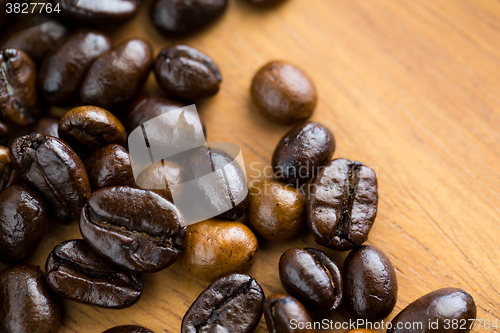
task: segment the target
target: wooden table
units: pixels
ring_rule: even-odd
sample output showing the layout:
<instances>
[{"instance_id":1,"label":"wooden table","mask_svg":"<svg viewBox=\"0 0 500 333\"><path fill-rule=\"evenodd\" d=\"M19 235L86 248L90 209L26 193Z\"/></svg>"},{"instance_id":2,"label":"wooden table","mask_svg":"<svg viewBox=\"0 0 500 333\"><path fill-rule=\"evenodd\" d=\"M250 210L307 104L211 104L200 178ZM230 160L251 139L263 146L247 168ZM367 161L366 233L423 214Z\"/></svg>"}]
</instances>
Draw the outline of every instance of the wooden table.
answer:
<instances>
[{"instance_id":1,"label":"wooden table","mask_svg":"<svg viewBox=\"0 0 500 333\"><path fill-rule=\"evenodd\" d=\"M422 295L439 288L450 286L462 288L474 296L478 309L478 318L493 321L500 317L500 248L499 244L500 224L500 2L495 0L292 0L272 10L257 10L240 0L230 0L228 11L215 25L195 36L181 41L199 48L214 58L221 68L224 80L218 96L197 105L206 121L209 141L227 141L237 143L242 149L250 181L268 165L276 143L289 128L271 123L259 114L249 97L249 86L253 74L263 64L274 59L283 59L299 65L313 78L319 93L319 103L312 119L327 125L336 136L337 146L334 156L358 160L376 169L379 182L379 212L368 242L384 251L397 269L399 295L396 307L390 319L409 303ZM140 324L159 332L179 332L182 317L192 302L209 283L192 278L178 266L174 266L159 273L144 275L145 288L143 296L137 304L125 310L110 310L64 301L64 320L60 332L97 333L119 324ZM281 253L291 247L316 246L308 233L300 239L287 244L272 244L261 240L258 258L250 272L262 285L267 295L284 291L280 284L277 267ZM140 14L130 22L112 32L115 42L130 36L144 36L154 44L156 53L172 41L161 36L148 21L147 11L150 3L145 3ZM43 266L47 255L54 246L65 239L81 237L76 224L69 226L52 226L36 256L29 262ZM349 320L343 309L328 316L335 321ZM347 254L326 250L340 265ZM149 92L159 91L151 76L145 89ZM474 332L491 332L495 330L475 326ZM256 332L267 332L262 320Z\"/></svg>"}]
</instances>

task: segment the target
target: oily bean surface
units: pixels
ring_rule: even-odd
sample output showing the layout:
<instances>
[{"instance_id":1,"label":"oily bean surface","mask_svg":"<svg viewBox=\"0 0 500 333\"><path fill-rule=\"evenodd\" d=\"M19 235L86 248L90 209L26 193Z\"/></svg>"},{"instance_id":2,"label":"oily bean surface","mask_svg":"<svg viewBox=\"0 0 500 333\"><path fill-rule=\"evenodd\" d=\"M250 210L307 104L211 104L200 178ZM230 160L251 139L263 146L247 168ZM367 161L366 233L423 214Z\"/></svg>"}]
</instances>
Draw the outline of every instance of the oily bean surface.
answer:
<instances>
[{"instance_id":1,"label":"oily bean surface","mask_svg":"<svg viewBox=\"0 0 500 333\"><path fill-rule=\"evenodd\" d=\"M60 119L55 117L49 116L45 117L41 117L33 126L31 132L35 132L37 133L49 135L54 137L59 138L58 129Z\"/></svg>"},{"instance_id":2,"label":"oily bean surface","mask_svg":"<svg viewBox=\"0 0 500 333\"><path fill-rule=\"evenodd\" d=\"M247 275L241 274L231 274L223 277L214 282L210 285L202 292L188 310L183 319L181 327L181 333L214 332L228 332L249 333L253 331L259 322L263 311L264 293L261 287L256 280Z\"/></svg>"},{"instance_id":3,"label":"oily bean surface","mask_svg":"<svg viewBox=\"0 0 500 333\"><path fill-rule=\"evenodd\" d=\"M312 327L308 327L313 325L313 320L306 309L298 300L293 297L288 295L279 294L267 297L264 303L264 315L269 333L316 333L316 330ZM292 327L291 323L295 323L296 328Z\"/></svg>"},{"instance_id":4,"label":"oily bean surface","mask_svg":"<svg viewBox=\"0 0 500 333\"><path fill-rule=\"evenodd\" d=\"M8 127L4 122L0 121L0 145L5 146L7 145L9 137L9 131Z\"/></svg>"},{"instance_id":5,"label":"oily bean surface","mask_svg":"<svg viewBox=\"0 0 500 333\"><path fill-rule=\"evenodd\" d=\"M154 332L144 327L135 325L122 325L124 326L119 326L111 328L103 332L104 333L154 333Z\"/></svg>"},{"instance_id":6,"label":"oily bean surface","mask_svg":"<svg viewBox=\"0 0 500 333\"><path fill-rule=\"evenodd\" d=\"M307 218L309 227L315 239L318 244L335 250L342 251L353 249L365 242L376 218L378 201L377 177L374 171L361 163L340 158L333 160L322 169L313 181L310 190L310 197L307 208Z\"/></svg>"},{"instance_id":7,"label":"oily bean surface","mask_svg":"<svg viewBox=\"0 0 500 333\"><path fill-rule=\"evenodd\" d=\"M125 124L129 132L133 131L136 128L151 119L174 110L181 108L186 105L173 99L157 96L139 96L132 102L128 110L125 122ZM194 114L186 110L185 115L186 121L191 125L196 118ZM172 132L177 122L173 121L164 123L163 125L168 132Z\"/></svg>"},{"instance_id":8,"label":"oily bean surface","mask_svg":"<svg viewBox=\"0 0 500 333\"><path fill-rule=\"evenodd\" d=\"M54 7L58 4L61 10L61 14L70 20L75 21L81 24L99 26L105 27L111 25L119 24L130 20L138 11L141 0L108 0L104 1L98 0L70 0L66 1L60 0L51 0Z\"/></svg>"},{"instance_id":9,"label":"oily bean surface","mask_svg":"<svg viewBox=\"0 0 500 333\"><path fill-rule=\"evenodd\" d=\"M181 165L175 162L166 160L154 162L143 171L140 174L137 178L137 183L141 188L148 189L160 195L173 203L175 198L181 198L184 192L183 187L178 185L183 183L185 179Z\"/></svg>"},{"instance_id":10,"label":"oily bean surface","mask_svg":"<svg viewBox=\"0 0 500 333\"><path fill-rule=\"evenodd\" d=\"M8 147L0 146L0 192L6 188L12 185L15 181L15 171L13 167L9 153Z\"/></svg>"}]
</instances>

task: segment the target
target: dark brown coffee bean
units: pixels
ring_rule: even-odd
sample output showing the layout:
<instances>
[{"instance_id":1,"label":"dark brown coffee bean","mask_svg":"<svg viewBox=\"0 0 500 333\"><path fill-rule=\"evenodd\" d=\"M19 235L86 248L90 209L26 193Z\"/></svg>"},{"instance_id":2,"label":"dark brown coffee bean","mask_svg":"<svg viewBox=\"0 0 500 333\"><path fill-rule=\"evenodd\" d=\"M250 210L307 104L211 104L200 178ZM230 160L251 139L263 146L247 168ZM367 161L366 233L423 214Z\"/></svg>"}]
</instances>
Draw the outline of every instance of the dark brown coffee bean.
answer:
<instances>
[{"instance_id":1,"label":"dark brown coffee bean","mask_svg":"<svg viewBox=\"0 0 500 333\"><path fill-rule=\"evenodd\" d=\"M154 333L154 332L146 328L141 326L131 325L122 325L124 326L119 326L111 328L103 332L104 333Z\"/></svg>"},{"instance_id":2,"label":"dark brown coffee bean","mask_svg":"<svg viewBox=\"0 0 500 333\"><path fill-rule=\"evenodd\" d=\"M340 251L350 250L365 242L376 218L378 201L377 178L373 170L361 163L344 159L335 159L319 171L311 186L307 216L309 227L313 234L316 242L320 245Z\"/></svg>"},{"instance_id":3,"label":"dark brown coffee bean","mask_svg":"<svg viewBox=\"0 0 500 333\"><path fill-rule=\"evenodd\" d=\"M432 292L423 296L410 304L399 313L391 322L392 326L387 331L387 333L466 333L471 331L471 324L476 318L477 310L476 305L471 295L460 289L456 288L444 288ZM435 324L437 321L437 327L431 326L431 323ZM459 325L453 325L454 320Z\"/></svg>"},{"instance_id":4,"label":"dark brown coffee bean","mask_svg":"<svg viewBox=\"0 0 500 333\"><path fill-rule=\"evenodd\" d=\"M111 263L98 254L83 240L71 240L62 243L55 247L48 257L45 268L47 282L54 292L63 297L77 302L109 308L127 308L139 300L143 290L143 283L139 274L129 272Z\"/></svg>"},{"instance_id":5,"label":"dark brown coffee bean","mask_svg":"<svg viewBox=\"0 0 500 333\"><path fill-rule=\"evenodd\" d=\"M155 62L155 75L159 84L169 95L187 100L197 100L207 98L216 94L219 90L219 85L222 79L220 72L216 64L210 57L198 50L187 45L173 45L163 49L158 56Z\"/></svg>"},{"instance_id":6,"label":"dark brown coffee bean","mask_svg":"<svg viewBox=\"0 0 500 333\"><path fill-rule=\"evenodd\" d=\"M55 117L42 117L33 126L31 131L34 132L49 135L54 137L59 138L58 129L60 119L59 119Z\"/></svg>"},{"instance_id":7,"label":"dark brown coffee bean","mask_svg":"<svg viewBox=\"0 0 500 333\"><path fill-rule=\"evenodd\" d=\"M306 200L305 196L300 190L281 182L268 179L256 185L251 186L249 196L249 207L247 213L247 218L249 226L260 236L270 241L277 242L282 242L289 241L298 237L305 230L306 224Z\"/></svg>"},{"instance_id":8,"label":"dark brown coffee bean","mask_svg":"<svg viewBox=\"0 0 500 333\"><path fill-rule=\"evenodd\" d=\"M178 185L183 183L185 178L183 174L182 167L176 162L166 160L162 160L153 163L144 170L140 174L137 178L137 182L141 188L150 190L162 196L173 203L175 198L181 198L183 194L183 187Z\"/></svg>"},{"instance_id":9,"label":"dark brown coffee bean","mask_svg":"<svg viewBox=\"0 0 500 333\"><path fill-rule=\"evenodd\" d=\"M60 0L51 0L54 7L58 5L61 10L61 14L72 21L82 24L99 26L116 25L130 20L137 12L141 1L139 0L108 0L104 1L98 0L72 0L68 1Z\"/></svg>"},{"instance_id":10,"label":"dark brown coffee bean","mask_svg":"<svg viewBox=\"0 0 500 333\"><path fill-rule=\"evenodd\" d=\"M186 35L200 30L213 22L223 14L227 7L227 0L156 0L151 7L151 18L152 22L159 31L170 37Z\"/></svg>"},{"instance_id":11,"label":"dark brown coffee bean","mask_svg":"<svg viewBox=\"0 0 500 333\"><path fill-rule=\"evenodd\" d=\"M392 312L397 300L398 285L395 271L389 258L381 251L373 246L362 246L351 251L345 260L342 273L344 288L344 305L350 315L357 319L379 320L385 318Z\"/></svg>"},{"instance_id":12,"label":"dark brown coffee bean","mask_svg":"<svg viewBox=\"0 0 500 333\"><path fill-rule=\"evenodd\" d=\"M167 200L153 192L129 187L107 187L94 192L85 205L80 220L80 230L84 238L98 253L119 266L135 272L157 272L173 264L184 248L187 234L187 228L182 226L184 222L183 216L174 205Z\"/></svg>"},{"instance_id":13,"label":"dark brown coffee bean","mask_svg":"<svg viewBox=\"0 0 500 333\"><path fill-rule=\"evenodd\" d=\"M232 274L221 278L210 285L198 297L188 310L183 319L180 333L214 332L227 333L231 332L246 333L252 332L260 321L263 311L264 293L261 287L256 280L247 275L241 274Z\"/></svg>"},{"instance_id":14,"label":"dark brown coffee bean","mask_svg":"<svg viewBox=\"0 0 500 333\"><path fill-rule=\"evenodd\" d=\"M126 40L117 45L113 50L97 58L91 66L85 78L80 91L80 99L83 104L99 106L109 110L119 106L128 101L141 89L149 73L152 62L152 47L148 42L140 38L135 38Z\"/></svg>"},{"instance_id":15,"label":"dark brown coffee bean","mask_svg":"<svg viewBox=\"0 0 500 333\"><path fill-rule=\"evenodd\" d=\"M0 192L14 183L16 178L15 173L9 152L9 148L0 145Z\"/></svg>"},{"instance_id":16,"label":"dark brown coffee bean","mask_svg":"<svg viewBox=\"0 0 500 333\"><path fill-rule=\"evenodd\" d=\"M316 331L313 327L313 320L303 305L298 300L291 296L279 294L277 295L273 295L267 298L264 303L264 314L268 331L271 333L316 333Z\"/></svg>"},{"instance_id":17,"label":"dark brown coffee bean","mask_svg":"<svg viewBox=\"0 0 500 333\"><path fill-rule=\"evenodd\" d=\"M91 186L94 192L100 188L118 186L135 186L135 182L131 162L130 155L124 147L115 144L111 144L95 151L84 160L84 162L88 175Z\"/></svg>"},{"instance_id":18,"label":"dark brown coffee bean","mask_svg":"<svg viewBox=\"0 0 500 333\"><path fill-rule=\"evenodd\" d=\"M324 126L316 122L309 121L298 125L286 133L279 141L274 151L272 159L272 164L276 178L284 182L299 185L316 175L321 167L328 163L333 155L335 148L335 142L334 137L330 130Z\"/></svg>"},{"instance_id":19,"label":"dark brown coffee bean","mask_svg":"<svg viewBox=\"0 0 500 333\"><path fill-rule=\"evenodd\" d=\"M263 115L272 121L284 124L289 124L310 118L316 106L317 100L317 94L313 83L307 75L302 70L295 66L281 61L273 61L262 67L254 76L251 86L251 94L254 102Z\"/></svg>"},{"instance_id":20,"label":"dark brown coffee bean","mask_svg":"<svg viewBox=\"0 0 500 333\"><path fill-rule=\"evenodd\" d=\"M10 146L10 151L13 161L14 168L20 173L23 180L35 189L45 198L58 222L67 223L80 215L80 211L90 194L90 186L83 162L71 148L63 141L54 137L37 133L33 133L16 139Z\"/></svg>"},{"instance_id":21,"label":"dark brown coffee bean","mask_svg":"<svg viewBox=\"0 0 500 333\"><path fill-rule=\"evenodd\" d=\"M66 113L60 120L58 129L59 137L70 145L76 152L87 153L113 143L125 146L127 138L125 129L120 121L112 114L106 110L99 107L91 106L82 106L73 109Z\"/></svg>"},{"instance_id":22,"label":"dark brown coffee bean","mask_svg":"<svg viewBox=\"0 0 500 333\"><path fill-rule=\"evenodd\" d=\"M41 242L48 228L48 216L46 207L41 197L24 185L13 185L0 193L0 261L6 263L19 263L31 257Z\"/></svg>"},{"instance_id":23,"label":"dark brown coffee bean","mask_svg":"<svg viewBox=\"0 0 500 333\"><path fill-rule=\"evenodd\" d=\"M282 284L287 293L295 297L305 305L309 309L314 312L325 313L334 310L341 304L343 296L343 285L340 271L337 265L322 251L310 248L303 249L295 248L284 252L279 261L279 273Z\"/></svg>"},{"instance_id":24,"label":"dark brown coffee bean","mask_svg":"<svg viewBox=\"0 0 500 333\"><path fill-rule=\"evenodd\" d=\"M11 266L0 273L0 299L2 303L0 307L0 331L5 333L35 332L40 333L56 333L60 327L61 317L59 302L46 283L44 275L39 268L29 265L19 264L21 265Z\"/></svg>"},{"instance_id":25,"label":"dark brown coffee bean","mask_svg":"<svg viewBox=\"0 0 500 333\"><path fill-rule=\"evenodd\" d=\"M4 122L0 121L0 145L5 146L7 145L9 137L9 131L7 126Z\"/></svg>"},{"instance_id":26,"label":"dark brown coffee bean","mask_svg":"<svg viewBox=\"0 0 500 333\"><path fill-rule=\"evenodd\" d=\"M34 123L40 112L36 86L36 78L37 76L35 64L24 51L10 48L0 50L0 118L5 121L18 125L25 126Z\"/></svg>"},{"instance_id":27,"label":"dark brown coffee bean","mask_svg":"<svg viewBox=\"0 0 500 333\"><path fill-rule=\"evenodd\" d=\"M64 105L74 100L78 95L80 87L93 61L103 54L107 52L112 48L112 44L109 38L101 32L90 30L80 30L71 35L65 42L53 51L48 54L44 59L39 72L39 81L40 91L48 102L53 105Z\"/></svg>"},{"instance_id":28,"label":"dark brown coffee bean","mask_svg":"<svg viewBox=\"0 0 500 333\"><path fill-rule=\"evenodd\" d=\"M65 26L46 14L38 14L35 16L35 20L31 28L22 30L12 34L7 38L0 48L13 48L21 50L27 53L34 62L39 63L47 53L64 40L70 31ZM39 25L38 22L45 22Z\"/></svg>"},{"instance_id":29,"label":"dark brown coffee bean","mask_svg":"<svg viewBox=\"0 0 500 333\"><path fill-rule=\"evenodd\" d=\"M169 98L152 96L140 96L133 101L129 107L125 122L126 127L130 132L147 121L156 117L174 110L176 110L185 106L183 103ZM195 119L196 115L192 113L187 109L185 114L186 121L191 125ZM165 122L165 131L171 133L175 127L176 121L172 123L170 122Z\"/></svg>"}]
</instances>

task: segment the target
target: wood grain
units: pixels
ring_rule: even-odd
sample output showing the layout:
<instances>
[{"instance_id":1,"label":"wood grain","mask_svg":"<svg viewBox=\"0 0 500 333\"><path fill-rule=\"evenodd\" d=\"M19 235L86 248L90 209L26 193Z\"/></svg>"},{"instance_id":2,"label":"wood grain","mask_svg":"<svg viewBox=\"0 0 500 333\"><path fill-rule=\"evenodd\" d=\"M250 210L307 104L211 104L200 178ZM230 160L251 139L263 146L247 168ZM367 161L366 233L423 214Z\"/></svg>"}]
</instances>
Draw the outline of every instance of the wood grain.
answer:
<instances>
[{"instance_id":1,"label":"wood grain","mask_svg":"<svg viewBox=\"0 0 500 333\"><path fill-rule=\"evenodd\" d=\"M384 251L396 267L399 284L399 299L391 318L409 303L422 295L441 287L460 287L472 294L478 307L478 318L493 321L500 318L499 258L500 212L500 2L496 0L421 0L411 1L389 0L291 0L271 10L257 10L240 0L231 0L228 11L220 21L198 35L179 41L199 48L214 58L219 65L223 75L222 90L214 98L197 105L206 121L209 142L226 141L237 143L242 149L249 179L259 178L258 172L268 167L276 142L290 128L270 123L262 117L250 101L249 86L253 73L267 61L281 59L300 65L313 79L319 92L319 104L312 119L327 125L335 135L338 146L334 156L358 160L376 169L380 188L379 213L368 242ZM137 304L125 310L108 310L64 301L65 316L61 332L99 332L118 324L140 324L159 332L179 332L182 317L192 302L209 283L192 278L178 266L174 266L159 273L144 275L145 293ZM283 292L276 267L281 253L290 247L316 246L311 236L306 233L301 239L285 244L273 244L261 240L258 258L250 272L262 285L267 295ZM146 1L139 16L111 33L115 42L131 36L143 36L152 42L156 52L173 41L165 39L148 22ZM36 256L29 262L43 266L47 255L54 246L66 239L80 237L76 223L66 227L53 225ZM349 320L341 309L328 317L335 321ZM340 265L347 254L326 250ZM154 80L151 76L145 89L149 92L159 92ZM267 332L262 320L256 332ZM494 329L475 328L473 332L490 332Z\"/></svg>"}]
</instances>

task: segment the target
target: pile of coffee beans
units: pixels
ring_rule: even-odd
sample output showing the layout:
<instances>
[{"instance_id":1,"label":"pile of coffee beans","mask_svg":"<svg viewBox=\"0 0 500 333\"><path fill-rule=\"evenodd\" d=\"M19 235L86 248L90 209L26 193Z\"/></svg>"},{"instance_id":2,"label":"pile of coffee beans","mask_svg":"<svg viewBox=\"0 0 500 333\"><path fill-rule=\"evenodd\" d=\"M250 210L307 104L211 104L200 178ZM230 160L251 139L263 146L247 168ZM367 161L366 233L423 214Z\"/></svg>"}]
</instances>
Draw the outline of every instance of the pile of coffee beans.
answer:
<instances>
[{"instance_id":1,"label":"pile of coffee beans","mask_svg":"<svg viewBox=\"0 0 500 333\"><path fill-rule=\"evenodd\" d=\"M135 181L127 145L128 133L154 117L217 94L223 79L216 62L203 52L188 45L176 44L164 47L155 58L151 43L141 38L131 38L114 45L106 33L95 28L125 23L139 11L140 0L93 0L69 1L51 0L61 6L61 21L53 20L2 38L0 50L0 262L11 265L0 273L0 331L8 333L28 332L55 333L61 322L61 299L107 308L126 308L138 301L144 290L141 274L162 271L177 261L191 275L212 283L194 301L182 320L181 333L251 333L264 315L270 333L317 332L314 320L343 307L352 319L382 320L391 314L397 302L398 287L396 271L388 257L377 247L365 244L378 213L377 173L362 163L343 158L332 159L336 146L333 133L326 126L308 119L313 115L318 99L314 83L302 69L284 61L271 61L256 72L249 93L261 115L272 122L295 125L278 141L271 160L274 178L262 180L248 190L245 175L225 152L215 149L197 150L185 159L193 173L186 174L182 165L170 160L151 164ZM387 333L420 332L470 332L466 329L443 326L446 320L475 320L477 307L469 294L455 287L435 290L410 304L395 317ZM228 0L155 0L151 8L151 23L167 37L194 34L224 15ZM290 248L283 253L275 270L287 294L265 295L260 283L245 273L255 261L259 243L254 231L265 242L287 242L306 234L308 229L319 246L338 251L350 251L342 265L317 248ZM212 219L186 226L183 214L172 200L183 189L177 185L204 175L201 165L208 155L215 169L226 165L226 176L209 184L197 183L207 211L220 211L221 203L213 199L221 187L229 185L232 208ZM45 270L23 263L35 253L51 222L69 224L77 220L82 239L66 240L55 247L46 259ZM158 84L170 96L137 96L152 71ZM129 325L110 328L105 333L153 333L145 327ZM176 145L175 122L165 117L163 130L169 135L163 145ZM49 105L68 109L61 119L46 114ZM275 6L283 0L246 0L258 6ZM13 18L0 11L0 27L6 31ZM423 329L401 329L398 323L423 323ZM193 125L198 116L186 109L183 121ZM72 31L63 22L69 20L81 27ZM438 320L438 329L426 328L429 321ZM349 333L370 333L366 328Z\"/></svg>"}]
</instances>

